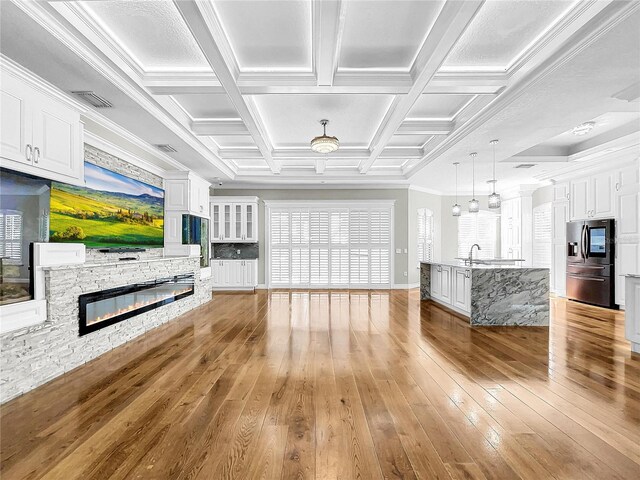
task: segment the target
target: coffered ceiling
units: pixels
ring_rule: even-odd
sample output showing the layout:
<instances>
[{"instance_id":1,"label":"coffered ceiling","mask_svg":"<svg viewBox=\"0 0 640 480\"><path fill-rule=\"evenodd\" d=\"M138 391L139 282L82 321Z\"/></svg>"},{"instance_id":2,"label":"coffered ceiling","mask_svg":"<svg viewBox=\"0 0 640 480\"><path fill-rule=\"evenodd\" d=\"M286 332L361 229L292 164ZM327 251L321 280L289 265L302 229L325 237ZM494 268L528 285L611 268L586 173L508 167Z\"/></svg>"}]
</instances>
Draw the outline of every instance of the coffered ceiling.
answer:
<instances>
[{"instance_id":1,"label":"coffered ceiling","mask_svg":"<svg viewBox=\"0 0 640 480\"><path fill-rule=\"evenodd\" d=\"M610 1L504 0L250 0L169 1L117 0L31 2L14 0L2 25L15 30L28 19L37 23L42 32L33 31L26 41L41 42L44 34L63 44L49 61L66 62L71 67L82 61L127 98L98 114L128 129L149 143L170 143L179 150L171 157L207 178L242 183L419 183L439 191L451 190L432 180L436 166L463 152L457 148L524 93L628 17L638 26L638 2ZM3 53L65 90L92 89L107 98L112 90L85 74L84 79L65 80L61 73L34 60L42 54L20 46L17 39L3 35ZM560 121L531 144L511 141L501 145L499 160L511 163L511 157L544 143L567 146L561 135L572 125ZM329 118L327 133L340 138L340 150L330 155L316 154L309 149L309 140L323 131L318 120ZM639 50L632 34L622 48ZM613 114L615 126L635 119ZM634 75L626 71L620 82L629 85ZM535 109L522 115L536 117ZM117 110L128 108L128 116Z\"/></svg>"}]
</instances>

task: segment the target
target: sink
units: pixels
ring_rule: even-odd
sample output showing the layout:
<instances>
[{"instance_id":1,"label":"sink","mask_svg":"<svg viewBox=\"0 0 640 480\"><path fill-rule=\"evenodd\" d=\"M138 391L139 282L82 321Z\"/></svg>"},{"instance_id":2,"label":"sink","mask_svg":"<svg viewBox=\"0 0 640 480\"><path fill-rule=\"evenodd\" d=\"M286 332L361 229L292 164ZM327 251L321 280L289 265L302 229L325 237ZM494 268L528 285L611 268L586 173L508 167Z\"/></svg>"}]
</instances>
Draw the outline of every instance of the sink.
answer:
<instances>
[{"instance_id":1,"label":"sink","mask_svg":"<svg viewBox=\"0 0 640 480\"><path fill-rule=\"evenodd\" d=\"M516 262L524 262L524 259L473 259L471 265L475 264L482 265L515 265ZM457 257L456 256L456 260L460 260L465 262L465 264L469 264L469 258Z\"/></svg>"}]
</instances>

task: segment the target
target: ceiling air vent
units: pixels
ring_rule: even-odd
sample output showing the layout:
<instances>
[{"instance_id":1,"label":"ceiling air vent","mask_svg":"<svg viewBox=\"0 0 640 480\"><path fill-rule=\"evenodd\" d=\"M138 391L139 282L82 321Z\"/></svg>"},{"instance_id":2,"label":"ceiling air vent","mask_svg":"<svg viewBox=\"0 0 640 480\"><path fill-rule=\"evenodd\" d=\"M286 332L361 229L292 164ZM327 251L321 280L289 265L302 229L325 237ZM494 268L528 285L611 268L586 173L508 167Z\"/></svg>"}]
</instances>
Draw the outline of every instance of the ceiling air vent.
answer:
<instances>
[{"instance_id":1,"label":"ceiling air vent","mask_svg":"<svg viewBox=\"0 0 640 480\"><path fill-rule=\"evenodd\" d=\"M536 164L526 163L521 164L517 165L513 168L520 169L527 169L536 166Z\"/></svg>"},{"instance_id":2,"label":"ceiling air vent","mask_svg":"<svg viewBox=\"0 0 640 480\"><path fill-rule=\"evenodd\" d=\"M96 108L111 108L114 106L110 102L96 94L92 91L72 91L71 93L78 96Z\"/></svg>"},{"instance_id":3,"label":"ceiling air vent","mask_svg":"<svg viewBox=\"0 0 640 480\"><path fill-rule=\"evenodd\" d=\"M166 153L177 152L177 150L169 144L156 144L155 147L162 151Z\"/></svg>"}]
</instances>

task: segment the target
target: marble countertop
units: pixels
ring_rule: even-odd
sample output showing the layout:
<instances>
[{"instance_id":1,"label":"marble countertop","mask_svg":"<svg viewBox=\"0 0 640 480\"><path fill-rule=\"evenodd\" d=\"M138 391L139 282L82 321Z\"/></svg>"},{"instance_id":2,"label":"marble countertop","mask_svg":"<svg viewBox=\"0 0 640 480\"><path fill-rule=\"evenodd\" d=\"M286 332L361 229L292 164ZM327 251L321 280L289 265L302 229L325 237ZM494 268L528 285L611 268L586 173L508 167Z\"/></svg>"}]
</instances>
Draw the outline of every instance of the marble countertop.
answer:
<instances>
[{"instance_id":1,"label":"marble countertop","mask_svg":"<svg viewBox=\"0 0 640 480\"><path fill-rule=\"evenodd\" d=\"M515 265L493 264L474 264L473 266L465 265L464 261L454 260L445 260L441 261L424 261L420 263L427 264L440 265L453 267L460 268L469 268L473 270L502 269L506 269L513 270L511 269L522 270L549 270L548 268L534 267Z\"/></svg>"},{"instance_id":2,"label":"marble countertop","mask_svg":"<svg viewBox=\"0 0 640 480\"><path fill-rule=\"evenodd\" d=\"M95 268L109 266L139 264L157 262L190 259L199 259L201 256L164 256L158 257L135 260L128 260L124 261L116 260L98 261L83 263L46 266L40 267L45 271L67 270L74 269ZM134 256L132 255L123 254L123 257L128 256Z\"/></svg>"},{"instance_id":3,"label":"marble countertop","mask_svg":"<svg viewBox=\"0 0 640 480\"><path fill-rule=\"evenodd\" d=\"M625 274L624 276L626 277L633 278L640 278L640 274Z\"/></svg>"}]
</instances>

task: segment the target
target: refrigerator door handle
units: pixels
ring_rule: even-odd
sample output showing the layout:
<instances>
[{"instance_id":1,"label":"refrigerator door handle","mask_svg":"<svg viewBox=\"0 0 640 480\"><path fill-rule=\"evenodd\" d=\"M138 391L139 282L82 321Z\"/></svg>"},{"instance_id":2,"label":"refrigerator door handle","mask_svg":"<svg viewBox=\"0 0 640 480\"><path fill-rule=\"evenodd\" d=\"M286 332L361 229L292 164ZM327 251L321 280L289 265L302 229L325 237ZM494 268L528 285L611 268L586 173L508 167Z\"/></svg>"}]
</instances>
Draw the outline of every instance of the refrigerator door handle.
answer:
<instances>
[{"instance_id":1,"label":"refrigerator door handle","mask_svg":"<svg viewBox=\"0 0 640 480\"><path fill-rule=\"evenodd\" d=\"M586 260L587 256L586 255L586 225L583 225L581 235L581 254L582 258Z\"/></svg>"},{"instance_id":2,"label":"refrigerator door handle","mask_svg":"<svg viewBox=\"0 0 640 480\"><path fill-rule=\"evenodd\" d=\"M590 238L589 227L585 225L585 259L589 259L590 243Z\"/></svg>"}]
</instances>

